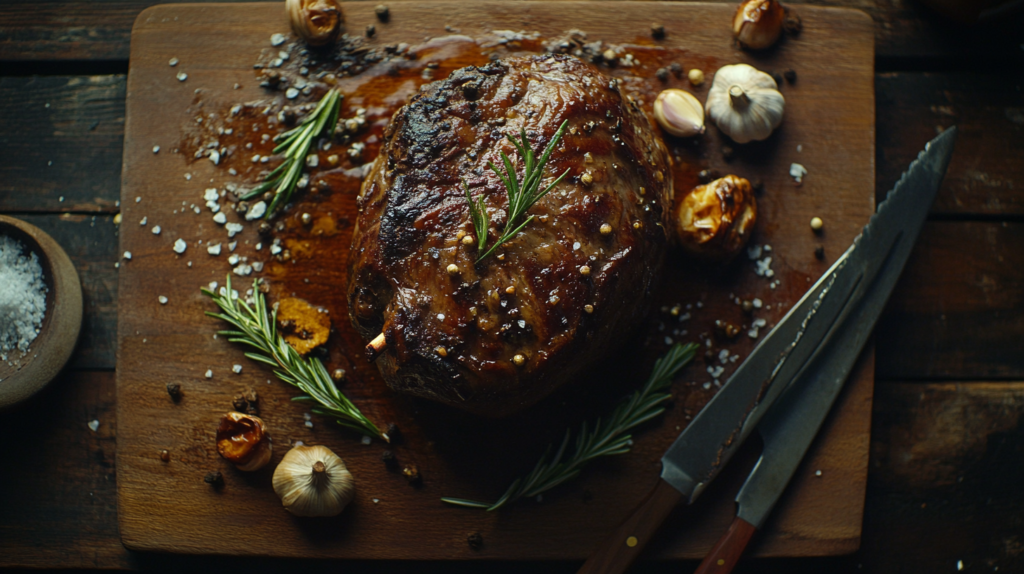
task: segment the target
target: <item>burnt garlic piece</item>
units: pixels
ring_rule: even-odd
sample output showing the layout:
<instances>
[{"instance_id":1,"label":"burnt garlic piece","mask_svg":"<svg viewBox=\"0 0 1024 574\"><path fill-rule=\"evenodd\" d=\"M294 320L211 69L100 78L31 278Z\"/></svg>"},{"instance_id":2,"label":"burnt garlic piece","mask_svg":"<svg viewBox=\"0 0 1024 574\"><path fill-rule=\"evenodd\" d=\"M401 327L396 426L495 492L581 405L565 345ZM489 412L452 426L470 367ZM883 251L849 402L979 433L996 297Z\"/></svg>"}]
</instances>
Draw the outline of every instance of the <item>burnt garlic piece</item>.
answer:
<instances>
[{"instance_id":1,"label":"burnt garlic piece","mask_svg":"<svg viewBox=\"0 0 1024 574\"><path fill-rule=\"evenodd\" d=\"M486 415L503 416L535 402L609 354L641 320L663 263L672 194L670 158L646 116L615 81L574 57L555 55L510 58L453 72L448 79L424 86L409 104L397 111L385 132L383 146L366 179L358 199L359 210L349 261L348 303L352 321L363 337L376 341L377 364L389 387ZM500 151L509 156L517 179L524 173L523 158L506 136L519 136L524 129L532 150L545 150L564 120L568 125L540 177L542 190L568 169L566 177L525 212L535 219L478 264L479 251L463 181L475 201L479 197L489 217L490 246L508 224L509 205L505 186L487 163L503 166Z\"/></svg>"},{"instance_id":2,"label":"burnt garlic piece","mask_svg":"<svg viewBox=\"0 0 1024 574\"><path fill-rule=\"evenodd\" d=\"M702 259L717 260L726 260L738 253L747 242L756 221L757 212L756 201L749 181L732 174L699 186L678 199L676 207L675 227L677 242L685 251Z\"/></svg>"},{"instance_id":3,"label":"burnt garlic piece","mask_svg":"<svg viewBox=\"0 0 1024 574\"><path fill-rule=\"evenodd\" d=\"M286 7L292 29L296 34L310 45L315 46L321 46L335 41L338 36L344 21L343 13L337 0L286 0Z\"/></svg>"}]
</instances>

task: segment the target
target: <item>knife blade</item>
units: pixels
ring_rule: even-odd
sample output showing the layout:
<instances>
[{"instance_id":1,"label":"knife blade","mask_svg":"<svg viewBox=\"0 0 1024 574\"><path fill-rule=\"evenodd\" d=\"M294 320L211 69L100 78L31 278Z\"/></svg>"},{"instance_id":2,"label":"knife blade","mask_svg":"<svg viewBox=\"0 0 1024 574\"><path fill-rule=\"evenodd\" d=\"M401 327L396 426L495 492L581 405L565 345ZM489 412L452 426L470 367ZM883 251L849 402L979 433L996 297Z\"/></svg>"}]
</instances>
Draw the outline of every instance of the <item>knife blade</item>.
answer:
<instances>
[{"instance_id":1,"label":"knife blade","mask_svg":"<svg viewBox=\"0 0 1024 574\"><path fill-rule=\"evenodd\" d=\"M948 164L957 129L951 128L930 142L889 194L852 245L761 342L716 395L680 435L662 458L661 480L638 507L598 548L581 568L580 573L624 572L680 499L692 503L727 462L780 395L798 378L837 334L845 320L859 305L894 252L902 245L912 245L905 222L923 221Z\"/></svg>"},{"instance_id":2,"label":"knife blade","mask_svg":"<svg viewBox=\"0 0 1024 574\"><path fill-rule=\"evenodd\" d=\"M868 285L861 301L852 311L853 320L830 342L808 370L779 400L768 412L758 426L764 444L761 456L736 497L737 513L734 522L697 569L696 574L726 574L732 570L755 531L759 530L785 490L831 409L869 337L907 261L926 220L927 209L913 209L915 202L921 206L930 206L938 188L937 184L931 189L923 188L917 193L891 193L885 201L901 202L908 207L885 212L908 214L899 223L902 231L882 265L874 282ZM880 219L868 225L892 225L897 223ZM948 140L952 146L952 134Z\"/></svg>"}]
</instances>

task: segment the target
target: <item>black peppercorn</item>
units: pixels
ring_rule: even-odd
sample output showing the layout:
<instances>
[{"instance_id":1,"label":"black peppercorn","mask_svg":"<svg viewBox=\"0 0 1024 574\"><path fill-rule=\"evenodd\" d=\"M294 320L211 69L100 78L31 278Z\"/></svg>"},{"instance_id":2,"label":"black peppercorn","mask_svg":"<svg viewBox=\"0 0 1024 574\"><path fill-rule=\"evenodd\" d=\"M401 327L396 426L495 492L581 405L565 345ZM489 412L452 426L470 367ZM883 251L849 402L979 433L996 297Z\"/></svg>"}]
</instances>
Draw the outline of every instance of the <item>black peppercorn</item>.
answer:
<instances>
[{"instance_id":1,"label":"black peppercorn","mask_svg":"<svg viewBox=\"0 0 1024 574\"><path fill-rule=\"evenodd\" d=\"M176 402L182 397L181 388L179 383L167 383L166 388L167 392L172 399Z\"/></svg>"},{"instance_id":2,"label":"black peppercorn","mask_svg":"<svg viewBox=\"0 0 1024 574\"><path fill-rule=\"evenodd\" d=\"M667 82L669 78L669 72L667 68L661 67L655 73L655 77L662 82Z\"/></svg>"},{"instance_id":3,"label":"black peppercorn","mask_svg":"<svg viewBox=\"0 0 1024 574\"><path fill-rule=\"evenodd\" d=\"M223 474L219 471L214 471L209 473L204 477L204 482L216 488L221 488L224 484Z\"/></svg>"},{"instance_id":4,"label":"black peppercorn","mask_svg":"<svg viewBox=\"0 0 1024 574\"><path fill-rule=\"evenodd\" d=\"M371 24L366 26L365 33L368 38L372 38L375 34L375 26Z\"/></svg>"},{"instance_id":5,"label":"black peppercorn","mask_svg":"<svg viewBox=\"0 0 1024 574\"><path fill-rule=\"evenodd\" d=\"M247 408L247 402L243 395L239 394L234 397L232 403L233 409L238 412L245 412Z\"/></svg>"},{"instance_id":6,"label":"black peppercorn","mask_svg":"<svg viewBox=\"0 0 1024 574\"><path fill-rule=\"evenodd\" d=\"M390 14L388 5L379 5L375 7L375 13L377 17L380 21L385 23L389 21Z\"/></svg>"},{"instance_id":7,"label":"black peppercorn","mask_svg":"<svg viewBox=\"0 0 1024 574\"><path fill-rule=\"evenodd\" d=\"M783 76L777 72L772 71L774 72L771 72L771 76L775 82L777 86L781 87L783 83Z\"/></svg>"},{"instance_id":8,"label":"black peppercorn","mask_svg":"<svg viewBox=\"0 0 1024 574\"><path fill-rule=\"evenodd\" d=\"M734 150L731 146L725 145L720 149L725 160L729 160L733 158L734 154Z\"/></svg>"},{"instance_id":9,"label":"black peppercorn","mask_svg":"<svg viewBox=\"0 0 1024 574\"><path fill-rule=\"evenodd\" d=\"M796 72L792 69L787 69L783 74L787 82L791 84L796 82L797 76Z\"/></svg>"},{"instance_id":10,"label":"black peppercorn","mask_svg":"<svg viewBox=\"0 0 1024 574\"><path fill-rule=\"evenodd\" d=\"M389 470L397 470L397 459L393 451L389 450L386 450L381 453L381 460Z\"/></svg>"},{"instance_id":11,"label":"black peppercorn","mask_svg":"<svg viewBox=\"0 0 1024 574\"><path fill-rule=\"evenodd\" d=\"M265 221L264 221L259 224L257 229L258 233L263 236L269 235L272 231L271 225Z\"/></svg>"},{"instance_id":12,"label":"black peppercorn","mask_svg":"<svg viewBox=\"0 0 1024 574\"><path fill-rule=\"evenodd\" d=\"M683 71L683 67L678 62L673 62L669 67L669 71L678 78L682 75Z\"/></svg>"},{"instance_id":13,"label":"black peppercorn","mask_svg":"<svg viewBox=\"0 0 1024 574\"><path fill-rule=\"evenodd\" d=\"M483 544L483 539L482 535L478 532L474 532L467 537L467 543L472 549L477 550L481 548Z\"/></svg>"},{"instance_id":14,"label":"black peppercorn","mask_svg":"<svg viewBox=\"0 0 1024 574\"><path fill-rule=\"evenodd\" d=\"M825 256L824 247L820 245L816 247L814 254L817 260L824 260Z\"/></svg>"},{"instance_id":15,"label":"black peppercorn","mask_svg":"<svg viewBox=\"0 0 1024 574\"><path fill-rule=\"evenodd\" d=\"M396 424L392 422L387 425L386 431L385 431L389 439L389 442L393 444L399 444L402 440L402 434L399 428Z\"/></svg>"},{"instance_id":16,"label":"black peppercorn","mask_svg":"<svg viewBox=\"0 0 1024 574\"><path fill-rule=\"evenodd\" d=\"M651 34L654 39L660 40L665 38L665 30L663 25L657 24L651 24Z\"/></svg>"}]
</instances>

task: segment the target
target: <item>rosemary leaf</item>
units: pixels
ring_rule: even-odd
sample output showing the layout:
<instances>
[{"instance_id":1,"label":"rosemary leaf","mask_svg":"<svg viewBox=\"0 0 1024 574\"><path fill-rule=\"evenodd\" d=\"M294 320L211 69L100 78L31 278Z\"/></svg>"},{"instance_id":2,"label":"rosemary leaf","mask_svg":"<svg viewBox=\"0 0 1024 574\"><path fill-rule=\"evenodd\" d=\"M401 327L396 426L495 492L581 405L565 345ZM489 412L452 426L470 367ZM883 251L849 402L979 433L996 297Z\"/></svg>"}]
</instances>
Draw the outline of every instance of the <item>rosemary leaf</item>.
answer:
<instances>
[{"instance_id":1,"label":"rosemary leaf","mask_svg":"<svg viewBox=\"0 0 1024 574\"><path fill-rule=\"evenodd\" d=\"M305 160L315 139L325 133L329 134L337 122L343 97L337 89L331 89L320 101L317 106L298 126L279 135L274 138L276 145L272 153L276 154L284 152L284 161L267 175L262 183L251 190L242 197L246 201L274 188L274 196L266 213L267 218L271 216L282 206L288 203L301 176Z\"/></svg>"},{"instance_id":2,"label":"rosemary leaf","mask_svg":"<svg viewBox=\"0 0 1024 574\"><path fill-rule=\"evenodd\" d=\"M567 120L562 123L538 161L528 141L525 129L521 129L520 142L508 134L507 137L524 161L523 179L521 183L517 180L514 166L511 160L503 151L499 152L504 166L504 174L492 162L488 162L488 166L498 177L506 189L508 204L508 217L503 233L491 247L485 251L488 225L490 220L482 201L482 196L478 196L476 206L464 181L471 218L478 237L478 251L484 251L477 259L478 263L500 246L517 235L534 217L529 217L520 224L516 223L537 201L543 197L568 174L569 168L540 192L539 188L545 165L554 149L559 142L568 124Z\"/></svg>"},{"instance_id":3,"label":"rosemary leaf","mask_svg":"<svg viewBox=\"0 0 1024 574\"><path fill-rule=\"evenodd\" d=\"M223 293L215 293L203 287L202 292L213 299L222 312L206 312L207 315L225 321L237 330L219 331L220 335L227 336L229 341L246 345L257 350L245 352L245 357L275 367L274 374L281 380L303 391L305 395L296 397L292 400L316 402L320 408L313 408L314 412L334 418L339 425L359 433L389 439L353 403L338 390L322 362L316 357L303 358L276 330L276 310L268 312L265 298L258 288L257 281L253 282L253 306L232 294L231 278L228 274Z\"/></svg>"},{"instance_id":4,"label":"rosemary leaf","mask_svg":"<svg viewBox=\"0 0 1024 574\"><path fill-rule=\"evenodd\" d=\"M655 363L653 371L644 386L619 403L608 420L599 419L592 425L583 423L577 435L574 451L567 457L567 448L570 442L571 431L567 431L565 437L554 455L550 456L551 444L527 477L515 480L497 501L490 503L458 498L444 497L442 501L453 505L484 509L492 511L523 498L534 497L576 477L586 462L597 458L629 452L631 436L627 431L663 413L665 409L662 405L671 395L667 392L676 373L693 359L699 345L691 343L686 345L676 344Z\"/></svg>"}]
</instances>

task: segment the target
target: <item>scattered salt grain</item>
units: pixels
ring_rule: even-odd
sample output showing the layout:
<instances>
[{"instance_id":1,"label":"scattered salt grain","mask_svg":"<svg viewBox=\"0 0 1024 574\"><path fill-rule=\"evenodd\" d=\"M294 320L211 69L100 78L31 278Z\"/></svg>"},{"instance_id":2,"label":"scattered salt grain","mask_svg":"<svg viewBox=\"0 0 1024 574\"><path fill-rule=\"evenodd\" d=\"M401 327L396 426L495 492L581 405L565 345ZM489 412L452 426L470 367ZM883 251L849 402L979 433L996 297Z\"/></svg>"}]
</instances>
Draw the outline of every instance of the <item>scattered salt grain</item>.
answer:
<instances>
[{"instance_id":1,"label":"scattered salt grain","mask_svg":"<svg viewBox=\"0 0 1024 574\"><path fill-rule=\"evenodd\" d=\"M210 255L217 256L221 254L221 244L218 244L212 245L208 245L207 250Z\"/></svg>"},{"instance_id":2,"label":"scattered salt grain","mask_svg":"<svg viewBox=\"0 0 1024 574\"><path fill-rule=\"evenodd\" d=\"M228 233L229 238L234 236L239 233L243 230L243 225L238 223L227 223L225 227Z\"/></svg>"},{"instance_id":3,"label":"scattered salt grain","mask_svg":"<svg viewBox=\"0 0 1024 574\"><path fill-rule=\"evenodd\" d=\"M286 40L286 36L280 33L276 33L271 36L271 42L272 46L279 46L283 44Z\"/></svg>"},{"instance_id":4,"label":"scattered salt grain","mask_svg":"<svg viewBox=\"0 0 1024 574\"><path fill-rule=\"evenodd\" d=\"M177 65L179 63L179 59L175 57L173 57L168 61L169 66L173 67Z\"/></svg>"},{"instance_id":5,"label":"scattered salt grain","mask_svg":"<svg viewBox=\"0 0 1024 574\"><path fill-rule=\"evenodd\" d=\"M763 306L763 302L759 298L755 298L754 300L753 298L752 304L755 309L759 309Z\"/></svg>"},{"instance_id":6,"label":"scattered salt grain","mask_svg":"<svg viewBox=\"0 0 1024 574\"><path fill-rule=\"evenodd\" d=\"M757 338L759 334L759 329L766 325L766 320L762 318L754 320L750 329L748 332L748 336L752 338Z\"/></svg>"},{"instance_id":7,"label":"scattered salt grain","mask_svg":"<svg viewBox=\"0 0 1024 574\"><path fill-rule=\"evenodd\" d=\"M221 212L217 213L213 216L213 221L217 223L222 225L226 223L226 217L224 213Z\"/></svg>"},{"instance_id":8,"label":"scattered salt grain","mask_svg":"<svg viewBox=\"0 0 1024 574\"><path fill-rule=\"evenodd\" d=\"M234 252L236 249L237 245L237 241L233 241L228 244L229 251Z\"/></svg>"},{"instance_id":9,"label":"scattered salt grain","mask_svg":"<svg viewBox=\"0 0 1024 574\"><path fill-rule=\"evenodd\" d=\"M220 199L219 194L217 188L207 188L204 193L203 199L206 201L216 201Z\"/></svg>"},{"instance_id":10,"label":"scattered salt grain","mask_svg":"<svg viewBox=\"0 0 1024 574\"><path fill-rule=\"evenodd\" d=\"M143 217L140 221L140 226L146 226L148 221L148 219L147 217Z\"/></svg>"},{"instance_id":11,"label":"scattered salt grain","mask_svg":"<svg viewBox=\"0 0 1024 574\"><path fill-rule=\"evenodd\" d=\"M267 207L266 203L264 201L260 201L252 205L251 205L244 218L248 221L252 221L261 218L266 213Z\"/></svg>"},{"instance_id":12,"label":"scattered salt grain","mask_svg":"<svg viewBox=\"0 0 1024 574\"><path fill-rule=\"evenodd\" d=\"M188 77L188 75L184 72L179 72L176 77L180 82L184 82Z\"/></svg>"},{"instance_id":13,"label":"scattered salt grain","mask_svg":"<svg viewBox=\"0 0 1024 574\"><path fill-rule=\"evenodd\" d=\"M123 255L123 258L126 260L130 260L132 259L132 255L130 251L125 251Z\"/></svg>"},{"instance_id":14,"label":"scattered salt grain","mask_svg":"<svg viewBox=\"0 0 1024 574\"><path fill-rule=\"evenodd\" d=\"M293 87L288 87L285 93L286 98L290 99L294 99L299 95L300 91Z\"/></svg>"},{"instance_id":15,"label":"scattered salt grain","mask_svg":"<svg viewBox=\"0 0 1024 574\"><path fill-rule=\"evenodd\" d=\"M141 202L141 196L137 196L135 199L136 204Z\"/></svg>"},{"instance_id":16,"label":"scattered salt grain","mask_svg":"<svg viewBox=\"0 0 1024 574\"><path fill-rule=\"evenodd\" d=\"M205 372L205 377L209 379L210 377L211 379L213 375L213 371L209 369Z\"/></svg>"},{"instance_id":17,"label":"scattered salt grain","mask_svg":"<svg viewBox=\"0 0 1024 574\"><path fill-rule=\"evenodd\" d=\"M794 180L797 184L802 183L802 179L808 174L807 169L803 165L796 163L792 163L790 167L789 174Z\"/></svg>"},{"instance_id":18,"label":"scattered salt grain","mask_svg":"<svg viewBox=\"0 0 1024 574\"><path fill-rule=\"evenodd\" d=\"M370 436L364 435L361 440L362 445L370 445L372 441L372 439Z\"/></svg>"},{"instance_id":19,"label":"scattered salt grain","mask_svg":"<svg viewBox=\"0 0 1024 574\"><path fill-rule=\"evenodd\" d=\"M251 274L253 269L251 265L243 263L243 264L239 265L233 269L233 273L239 276L247 276Z\"/></svg>"},{"instance_id":20,"label":"scattered salt grain","mask_svg":"<svg viewBox=\"0 0 1024 574\"><path fill-rule=\"evenodd\" d=\"M99 421L95 419L87 423L88 428L94 432L96 432L100 426L100 422Z\"/></svg>"},{"instance_id":21,"label":"scattered salt grain","mask_svg":"<svg viewBox=\"0 0 1024 574\"><path fill-rule=\"evenodd\" d=\"M235 254L232 254L228 259L228 263L233 266L237 264L238 263L240 259L239 255Z\"/></svg>"},{"instance_id":22,"label":"scattered salt grain","mask_svg":"<svg viewBox=\"0 0 1024 574\"><path fill-rule=\"evenodd\" d=\"M816 470L815 472L815 476L817 477L821 477L822 475L822 471L820 470Z\"/></svg>"},{"instance_id":23,"label":"scattered salt grain","mask_svg":"<svg viewBox=\"0 0 1024 574\"><path fill-rule=\"evenodd\" d=\"M962 560L958 560L957 563L957 569L958 571L962 571L963 569L963 564Z\"/></svg>"},{"instance_id":24,"label":"scattered salt grain","mask_svg":"<svg viewBox=\"0 0 1024 574\"><path fill-rule=\"evenodd\" d=\"M10 237L0 235L0 360L7 361L7 352L15 350L26 352L37 336L45 315L47 290L41 265L35 253L25 249L21 243Z\"/></svg>"},{"instance_id":25,"label":"scattered salt grain","mask_svg":"<svg viewBox=\"0 0 1024 574\"><path fill-rule=\"evenodd\" d=\"M153 153L156 154L160 151L160 147L159 145L155 145L152 149Z\"/></svg>"},{"instance_id":26,"label":"scattered salt grain","mask_svg":"<svg viewBox=\"0 0 1024 574\"><path fill-rule=\"evenodd\" d=\"M312 421L307 420L305 423L304 423L307 428L313 428L314 425Z\"/></svg>"},{"instance_id":27,"label":"scattered salt grain","mask_svg":"<svg viewBox=\"0 0 1024 574\"><path fill-rule=\"evenodd\" d=\"M158 226L154 226L151 231L155 235L160 235L161 231L161 227L157 225Z\"/></svg>"},{"instance_id":28,"label":"scattered salt grain","mask_svg":"<svg viewBox=\"0 0 1024 574\"><path fill-rule=\"evenodd\" d=\"M158 300L161 305L166 305L168 302L168 298L165 296L162 296L162 295L158 297Z\"/></svg>"},{"instance_id":29,"label":"scattered salt grain","mask_svg":"<svg viewBox=\"0 0 1024 574\"><path fill-rule=\"evenodd\" d=\"M187 248L186 242L179 237L174 244L173 249L176 253L181 254L185 252Z\"/></svg>"},{"instance_id":30,"label":"scattered salt grain","mask_svg":"<svg viewBox=\"0 0 1024 574\"><path fill-rule=\"evenodd\" d=\"M238 364L236 364L232 367L232 371L237 374L241 373L242 371L242 365Z\"/></svg>"}]
</instances>

